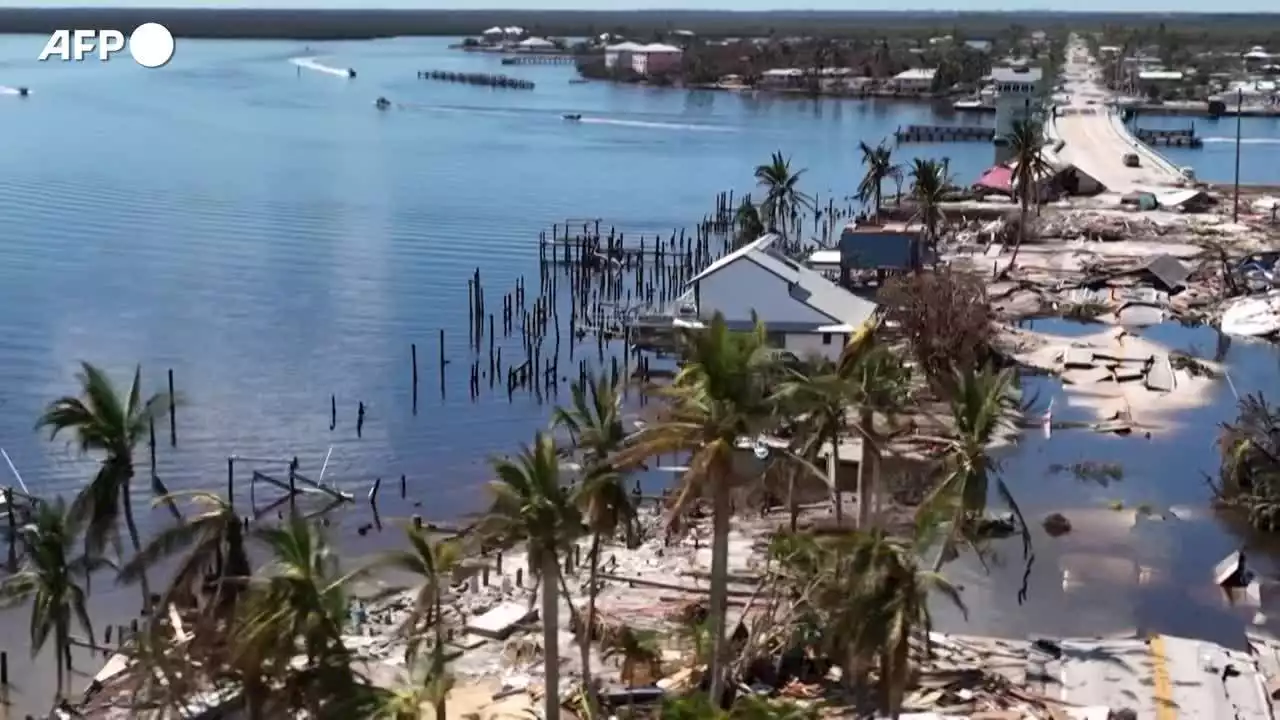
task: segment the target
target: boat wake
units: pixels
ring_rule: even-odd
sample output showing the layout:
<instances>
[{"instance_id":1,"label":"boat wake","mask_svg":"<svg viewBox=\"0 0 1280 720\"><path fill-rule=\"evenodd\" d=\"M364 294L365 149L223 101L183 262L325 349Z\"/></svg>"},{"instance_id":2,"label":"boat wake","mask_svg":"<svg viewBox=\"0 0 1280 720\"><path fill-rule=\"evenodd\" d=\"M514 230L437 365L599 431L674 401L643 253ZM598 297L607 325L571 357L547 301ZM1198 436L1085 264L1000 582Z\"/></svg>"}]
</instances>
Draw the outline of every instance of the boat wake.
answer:
<instances>
[{"instance_id":1,"label":"boat wake","mask_svg":"<svg viewBox=\"0 0 1280 720\"><path fill-rule=\"evenodd\" d=\"M735 132L733 127L685 123L676 123L605 118L589 117L584 116L577 121L586 124L612 125L613 126L687 131L718 132Z\"/></svg>"},{"instance_id":2,"label":"boat wake","mask_svg":"<svg viewBox=\"0 0 1280 720\"><path fill-rule=\"evenodd\" d=\"M0 86L0 95L4 95L17 96L21 94L20 90L17 88L5 86Z\"/></svg>"},{"instance_id":3,"label":"boat wake","mask_svg":"<svg viewBox=\"0 0 1280 720\"><path fill-rule=\"evenodd\" d=\"M350 74L348 68L338 68L325 65L317 61L316 57L298 57L289 59L291 63L301 68L332 75L337 77L348 78Z\"/></svg>"},{"instance_id":4,"label":"boat wake","mask_svg":"<svg viewBox=\"0 0 1280 720\"><path fill-rule=\"evenodd\" d=\"M1280 138L1240 138L1240 144L1280 144ZM1201 139L1205 143L1236 143L1235 137L1206 137Z\"/></svg>"}]
</instances>

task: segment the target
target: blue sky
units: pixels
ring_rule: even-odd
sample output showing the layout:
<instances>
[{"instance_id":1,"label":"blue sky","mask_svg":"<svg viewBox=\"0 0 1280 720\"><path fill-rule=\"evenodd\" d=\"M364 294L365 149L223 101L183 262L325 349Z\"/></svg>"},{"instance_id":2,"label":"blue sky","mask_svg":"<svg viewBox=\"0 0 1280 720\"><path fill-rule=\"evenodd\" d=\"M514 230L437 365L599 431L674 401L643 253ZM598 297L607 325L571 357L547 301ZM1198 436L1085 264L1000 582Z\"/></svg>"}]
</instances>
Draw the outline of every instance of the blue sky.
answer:
<instances>
[{"instance_id":1,"label":"blue sky","mask_svg":"<svg viewBox=\"0 0 1280 720\"><path fill-rule=\"evenodd\" d=\"M13 0L5 5L23 7L55 7L78 6L116 7L126 6L147 7L201 7L343 8L472 9L507 8L515 10L553 9L608 10L665 9L703 10L732 9L752 11L777 9L852 10L933 10L956 11L1064 10L1087 12L1112 11L1148 12L1276 12L1280 7L1278 0L1225 0L1207 5L1203 1L1183 0L1074 0L1068 5L1058 0L966 0L962 2L948 2L937 0L873 0L867 3L854 3L849 0L674 0L525 0L382 0L232 0L223 3L182 0Z\"/></svg>"}]
</instances>

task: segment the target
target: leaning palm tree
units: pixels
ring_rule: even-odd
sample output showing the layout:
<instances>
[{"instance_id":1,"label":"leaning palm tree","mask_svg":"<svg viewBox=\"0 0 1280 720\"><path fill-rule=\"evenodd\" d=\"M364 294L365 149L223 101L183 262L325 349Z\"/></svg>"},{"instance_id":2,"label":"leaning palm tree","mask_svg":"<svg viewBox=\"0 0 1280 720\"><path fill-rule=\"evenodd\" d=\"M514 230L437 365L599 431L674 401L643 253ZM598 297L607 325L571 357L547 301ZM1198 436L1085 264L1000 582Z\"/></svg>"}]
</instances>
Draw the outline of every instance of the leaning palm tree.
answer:
<instances>
[{"instance_id":1,"label":"leaning palm tree","mask_svg":"<svg viewBox=\"0 0 1280 720\"><path fill-rule=\"evenodd\" d=\"M770 231L779 233L785 240L788 236L787 232L789 227L795 224L801 209L813 207L813 201L809 196L798 189L799 181L805 170L791 170L790 161L779 150L772 155L769 163L757 166L754 173L758 185L766 191L766 197L759 207L762 219Z\"/></svg>"},{"instance_id":2,"label":"leaning palm tree","mask_svg":"<svg viewBox=\"0 0 1280 720\"><path fill-rule=\"evenodd\" d=\"M214 616L225 615L245 587L252 572L247 552L242 521L227 502L213 493L197 491L174 493L157 499L154 504L169 503L187 495L204 509L198 514L187 518L155 535L141 551L121 569L120 580L126 584L140 579L149 567L184 550L186 554L174 572L169 587L161 601L162 608L173 602L208 598L204 611Z\"/></svg>"},{"instance_id":3,"label":"leaning palm tree","mask_svg":"<svg viewBox=\"0 0 1280 720\"><path fill-rule=\"evenodd\" d=\"M894 177L901 172L901 168L892 162L892 149L883 141L873 148L864 142L859 143L863 156L863 162L865 173L858 187L856 195L860 203L873 205L877 218L882 208L883 182Z\"/></svg>"},{"instance_id":4,"label":"leaning palm tree","mask_svg":"<svg viewBox=\"0 0 1280 720\"><path fill-rule=\"evenodd\" d=\"M408 637L406 662L412 664L422 638L428 631L432 631L432 649L429 676L438 682L447 677L445 666L444 647L445 638L443 614L443 599L453 578L464 566L464 547L456 540L431 541L425 530L418 528L407 528L406 533L410 548L388 552L375 561L376 566L395 570L415 577L418 585L413 606L403 625L403 631ZM445 694L437 693L432 702L437 718L446 718ZM388 592L400 592L404 588L396 588ZM429 683L423 683L423 688L429 687Z\"/></svg>"},{"instance_id":5,"label":"leaning palm tree","mask_svg":"<svg viewBox=\"0 0 1280 720\"><path fill-rule=\"evenodd\" d=\"M919 222L925 230L925 239L931 250L936 250L939 226L946 220L941 206L948 190L949 180L944 164L933 159L914 159L910 175L912 182L910 194L916 205L916 211L910 222ZM915 256L912 260L916 270L920 270L921 260L919 254L919 248L915 248Z\"/></svg>"},{"instance_id":6,"label":"leaning palm tree","mask_svg":"<svg viewBox=\"0 0 1280 720\"><path fill-rule=\"evenodd\" d=\"M577 484L573 499L581 513L591 534L590 563L585 631L581 635L584 664L584 677L590 678L590 662L589 643L595 630L597 617L596 602L602 540L616 535L620 529L624 530L629 541L635 535L636 509L623 484L621 475L613 466L613 458L627 440L622 414L622 399L619 387L603 376L592 376L584 383L574 383L572 390L572 402L568 408L556 408L553 423L566 430L572 442L584 455L582 482ZM588 700L594 710L596 703L594 688L587 682Z\"/></svg>"},{"instance_id":7,"label":"leaning palm tree","mask_svg":"<svg viewBox=\"0 0 1280 720\"><path fill-rule=\"evenodd\" d=\"M531 572L537 574L541 585L546 687L544 717L548 720L559 720L559 604L560 554L569 550L582 530L581 518L560 478L560 460L554 440L550 435L538 432L531 446L525 448L513 459L496 460L493 465L498 478L490 483L491 505L476 525L475 532L490 548L503 549L525 544Z\"/></svg>"},{"instance_id":8,"label":"leaning palm tree","mask_svg":"<svg viewBox=\"0 0 1280 720\"><path fill-rule=\"evenodd\" d=\"M72 434L81 452L101 453L101 463L95 476L73 501L70 510L77 522L85 525L85 545L88 553L99 556L116 530L121 509L135 554L142 550L134 516L130 490L135 471L133 456L135 447L145 440L152 422L163 410L170 398L160 392L143 401L141 395L141 369L137 366L128 394L121 398L107 375L99 368L85 361L78 376L81 389L81 396L65 396L50 402L37 422L37 429L48 428L51 439L65 431ZM150 605L150 587L144 570L139 575L145 609Z\"/></svg>"},{"instance_id":9,"label":"leaning palm tree","mask_svg":"<svg viewBox=\"0 0 1280 720\"><path fill-rule=\"evenodd\" d=\"M72 616L93 643L92 623L87 610L85 590L77 583L77 578L88 574L96 562L75 554L80 528L76 515L68 512L61 497L53 501L37 503L30 523L21 528L19 538L24 547L23 564L19 571L0 582L0 606L9 607L29 600L32 604L29 628L29 643L33 658L44 646L52 633L57 671L57 695L60 700L68 689L66 680L71 642Z\"/></svg>"},{"instance_id":10,"label":"leaning palm tree","mask_svg":"<svg viewBox=\"0 0 1280 720\"><path fill-rule=\"evenodd\" d=\"M1030 534L1017 502L999 474L999 465L988 451L989 445L1003 432L1011 428L1013 370L997 370L988 365L981 368L968 368L955 371L954 391L948 401L954 427L945 458L946 475L925 501L924 506L946 514L950 523L949 534L937 555L932 569L939 570L959 541L979 541L977 530L987 510L989 492L993 482L996 493L1013 513L1021 532L1027 566L1032 562Z\"/></svg>"},{"instance_id":11,"label":"leaning palm tree","mask_svg":"<svg viewBox=\"0 0 1280 720\"><path fill-rule=\"evenodd\" d=\"M749 332L730 331L723 316L717 312L706 329L684 335L684 366L669 386L654 392L671 402L665 417L638 432L614 461L621 467L629 467L655 455L688 452L692 454L671 508L671 522L676 522L705 494L712 499L713 529L709 622L714 640L711 668L711 696L718 699L723 686L725 663L725 621L731 488L738 479L733 459L739 439L753 439L773 426L774 415L767 387L777 361L767 345L764 327L759 323Z\"/></svg>"},{"instance_id":12,"label":"leaning palm tree","mask_svg":"<svg viewBox=\"0 0 1280 720\"><path fill-rule=\"evenodd\" d=\"M1045 142L1043 128L1039 122L1031 119L1024 121L1015 121L1011 132L1005 138L1010 148L1014 165L1011 180L1019 201L1020 209L1018 235L1010 261L1011 269L1027 233L1028 207L1032 201L1039 202L1039 189L1041 181L1051 172L1051 167L1044 154Z\"/></svg>"}]
</instances>

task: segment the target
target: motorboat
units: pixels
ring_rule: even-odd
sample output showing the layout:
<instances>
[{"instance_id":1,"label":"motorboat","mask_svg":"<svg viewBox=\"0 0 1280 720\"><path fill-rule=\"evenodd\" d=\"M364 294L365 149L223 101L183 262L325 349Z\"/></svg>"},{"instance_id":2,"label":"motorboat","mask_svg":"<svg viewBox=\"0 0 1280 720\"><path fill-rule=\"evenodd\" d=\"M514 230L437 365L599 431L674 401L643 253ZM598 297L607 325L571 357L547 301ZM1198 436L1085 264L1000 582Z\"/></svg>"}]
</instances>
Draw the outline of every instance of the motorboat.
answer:
<instances>
[{"instance_id":1,"label":"motorboat","mask_svg":"<svg viewBox=\"0 0 1280 720\"><path fill-rule=\"evenodd\" d=\"M29 89L26 87L20 87L16 89L18 90L19 97L27 97L29 94Z\"/></svg>"},{"instance_id":2,"label":"motorboat","mask_svg":"<svg viewBox=\"0 0 1280 720\"><path fill-rule=\"evenodd\" d=\"M375 107L381 110L387 109L391 106L391 102L387 98L383 97L379 97L375 102Z\"/></svg>"},{"instance_id":3,"label":"motorboat","mask_svg":"<svg viewBox=\"0 0 1280 720\"><path fill-rule=\"evenodd\" d=\"M357 76L356 70L353 68L348 68L347 72L349 78L356 78Z\"/></svg>"},{"instance_id":4,"label":"motorboat","mask_svg":"<svg viewBox=\"0 0 1280 720\"><path fill-rule=\"evenodd\" d=\"M581 114L569 113L562 116L564 120L571 121L579 121L583 118Z\"/></svg>"},{"instance_id":5,"label":"motorboat","mask_svg":"<svg viewBox=\"0 0 1280 720\"><path fill-rule=\"evenodd\" d=\"M1248 337L1258 337L1272 335L1280 331L1280 290L1273 290L1264 294L1240 298L1225 309L1219 327L1225 334Z\"/></svg>"}]
</instances>

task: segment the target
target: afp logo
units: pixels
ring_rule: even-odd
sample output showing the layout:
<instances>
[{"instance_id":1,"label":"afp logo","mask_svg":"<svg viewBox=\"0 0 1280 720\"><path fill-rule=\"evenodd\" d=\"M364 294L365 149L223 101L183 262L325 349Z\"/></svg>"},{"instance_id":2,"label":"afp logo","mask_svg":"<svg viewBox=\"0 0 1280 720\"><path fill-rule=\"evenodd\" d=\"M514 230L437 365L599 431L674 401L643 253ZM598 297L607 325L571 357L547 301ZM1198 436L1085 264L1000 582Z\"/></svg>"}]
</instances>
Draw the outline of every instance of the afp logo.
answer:
<instances>
[{"instance_id":1,"label":"afp logo","mask_svg":"<svg viewBox=\"0 0 1280 720\"><path fill-rule=\"evenodd\" d=\"M57 30L51 35L37 59L42 62L54 58L64 61L83 61L87 55L96 55L99 61L108 61L116 53L126 48L138 64L147 68L160 68L170 61L174 53L175 43L171 32L164 26L158 23L146 23L137 27L126 40L125 36L117 30L95 30L89 29Z\"/></svg>"}]
</instances>

